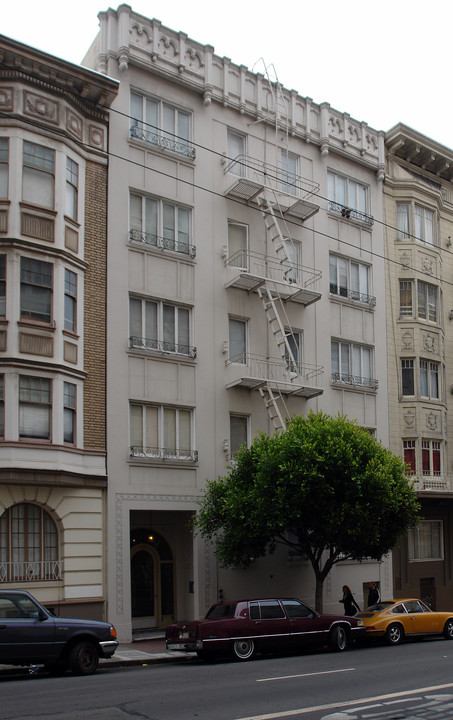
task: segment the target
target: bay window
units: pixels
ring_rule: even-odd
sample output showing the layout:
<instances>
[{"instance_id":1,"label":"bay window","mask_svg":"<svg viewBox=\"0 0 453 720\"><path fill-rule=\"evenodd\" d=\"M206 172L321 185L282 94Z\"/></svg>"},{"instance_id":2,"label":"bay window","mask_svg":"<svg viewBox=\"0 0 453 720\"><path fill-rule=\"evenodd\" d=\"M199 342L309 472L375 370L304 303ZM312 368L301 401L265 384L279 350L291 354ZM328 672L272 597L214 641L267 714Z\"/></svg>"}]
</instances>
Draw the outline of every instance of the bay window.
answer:
<instances>
[{"instance_id":1,"label":"bay window","mask_svg":"<svg viewBox=\"0 0 453 720\"><path fill-rule=\"evenodd\" d=\"M50 323L52 310L52 290L53 286L52 265L49 263L29 258L21 257L21 264L20 308L21 319L27 318L47 323Z\"/></svg>"},{"instance_id":2,"label":"bay window","mask_svg":"<svg viewBox=\"0 0 453 720\"><path fill-rule=\"evenodd\" d=\"M54 205L55 163L55 152L48 148L24 140L23 153L23 200L46 208L53 209Z\"/></svg>"},{"instance_id":3,"label":"bay window","mask_svg":"<svg viewBox=\"0 0 453 720\"><path fill-rule=\"evenodd\" d=\"M424 360L420 360L420 395L423 397L427 397L433 399L439 399L439 363Z\"/></svg>"},{"instance_id":4,"label":"bay window","mask_svg":"<svg viewBox=\"0 0 453 720\"><path fill-rule=\"evenodd\" d=\"M64 420L63 424L64 428L64 443L75 444L76 417L76 385L68 382L64 382Z\"/></svg>"},{"instance_id":5,"label":"bay window","mask_svg":"<svg viewBox=\"0 0 453 720\"><path fill-rule=\"evenodd\" d=\"M8 173L9 163L9 142L8 138L2 137L0 139L0 199L8 199L8 179L9 171Z\"/></svg>"},{"instance_id":6,"label":"bay window","mask_svg":"<svg viewBox=\"0 0 453 720\"><path fill-rule=\"evenodd\" d=\"M414 203L397 203L397 237L399 240L408 239L412 237L427 244L434 245L436 241L435 225L436 221L436 217L434 212L427 208Z\"/></svg>"},{"instance_id":7,"label":"bay window","mask_svg":"<svg viewBox=\"0 0 453 720\"><path fill-rule=\"evenodd\" d=\"M76 221L78 216L78 188L79 168L78 164L68 157L66 159L66 195L65 214L74 221Z\"/></svg>"},{"instance_id":8,"label":"bay window","mask_svg":"<svg viewBox=\"0 0 453 720\"><path fill-rule=\"evenodd\" d=\"M32 376L19 376L19 437L23 438L41 440L50 440L51 416L51 383L50 379Z\"/></svg>"},{"instance_id":9,"label":"bay window","mask_svg":"<svg viewBox=\"0 0 453 720\"><path fill-rule=\"evenodd\" d=\"M409 468L408 470L408 474L412 475L416 473L416 444L415 440L403 440L403 447L404 461Z\"/></svg>"},{"instance_id":10,"label":"bay window","mask_svg":"<svg viewBox=\"0 0 453 720\"><path fill-rule=\"evenodd\" d=\"M415 392L414 369L414 359L402 359L401 362L402 391L402 396L414 396Z\"/></svg>"},{"instance_id":11,"label":"bay window","mask_svg":"<svg viewBox=\"0 0 453 720\"><path fill-rule=\"evenodd\" d=\"M406 281L400 281L400 301L399 314L400 318L417 317L420 319L427 320L431 322L437 322L438 318L438 288L423 281L415 281L410 280ZM416 311L414 305L414 288L416 292Z\"/></svg>"},{"instance_id":12,"label":"bay window","mask_svg":"<svg viewBox=\"0 0 453 720\"><path fill-rule=\"evenodd\" d=\"M441 449L439 441L429 440L422 440L421 444L422 452L422 469L423 475L435 475L439 476L441 473Z\"/></svg>"},{"instance_id":13,"label":"bay window","mask_svg":"<svg viewBox=\"0 0 453 720\"><path fill-rule=\"evenodd\" d=\"M65 268L65 282L64 305L64 328L69 331L76 332L77 326L77 275L73 272Z\"/></svg>"}]
</instances>

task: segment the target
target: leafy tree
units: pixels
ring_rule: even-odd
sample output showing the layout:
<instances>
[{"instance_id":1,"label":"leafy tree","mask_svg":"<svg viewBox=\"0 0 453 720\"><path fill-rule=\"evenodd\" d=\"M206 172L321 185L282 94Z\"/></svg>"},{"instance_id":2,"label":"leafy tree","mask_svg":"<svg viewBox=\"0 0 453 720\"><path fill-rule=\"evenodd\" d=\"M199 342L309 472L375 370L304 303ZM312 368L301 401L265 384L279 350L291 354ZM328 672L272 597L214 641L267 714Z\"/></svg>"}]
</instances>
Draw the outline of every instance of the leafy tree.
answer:
<instances>
[{"instance_id":1,"label":"leafy tree","mask_svg":"<svg viewBox=\"0 0 453 720\"><path fill-rule=\"evenodd\" d=\"M347 560L380 559L394 547L398 538L418 523L419 505L416 494L407 479L403 462L356 424L341 416L334 418L322 413L310 412L306 417L298 416L289 421L286 431L272 436L259 434L248 449L243 447L235 457L227 475L208 482L194 524L204 538L210 538L215 545L218 558L223 567L236 566L247 567L257 558L273 552L279 543L286 544L309 558L316 577L316 609L322 612L323 582L335 563Z\"/></svg>"}]
</instances>

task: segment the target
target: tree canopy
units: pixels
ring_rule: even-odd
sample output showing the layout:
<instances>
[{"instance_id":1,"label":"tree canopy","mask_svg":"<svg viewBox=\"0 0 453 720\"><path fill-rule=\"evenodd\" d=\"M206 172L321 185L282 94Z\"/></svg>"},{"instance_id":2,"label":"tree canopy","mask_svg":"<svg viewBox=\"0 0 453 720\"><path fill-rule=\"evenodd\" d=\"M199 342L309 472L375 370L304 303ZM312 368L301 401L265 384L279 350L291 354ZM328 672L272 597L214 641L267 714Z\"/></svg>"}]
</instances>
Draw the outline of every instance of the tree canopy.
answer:
<instances>
[{"instance_id":1,"label":"tree canopy","mask_svg":"<svg viewBox=\"0 0 453 720\"><path fill-rule=\"evenodd\" d=\"M416 494L408 481L404 462L354 422L340 416L334 418L323 413L310 412L307 416L298 416L289 421L285 432L271 436L259 434L249 448L243 447L236 455L227 475L208 481L194 524L204 538L210 538L216 546L216 553L222 566L248 566L256 559L274 551L279 542L291 546L310 560L316 577L316 608L322 612L322 590L324 580L335 563L350 559L359 561L368 558L379 560L394 547L399 537L417 524L419 517L419 505Z\"/></svg>"}]
</instances>

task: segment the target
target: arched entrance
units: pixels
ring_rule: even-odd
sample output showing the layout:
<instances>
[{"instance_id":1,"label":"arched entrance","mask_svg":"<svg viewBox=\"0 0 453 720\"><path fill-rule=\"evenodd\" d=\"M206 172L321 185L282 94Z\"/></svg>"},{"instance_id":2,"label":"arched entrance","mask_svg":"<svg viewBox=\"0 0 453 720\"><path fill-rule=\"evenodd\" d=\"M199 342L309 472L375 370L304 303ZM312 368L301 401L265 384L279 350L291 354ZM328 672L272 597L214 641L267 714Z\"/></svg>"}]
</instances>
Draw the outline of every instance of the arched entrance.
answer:
<instances>
[{"instance_id":1,"label":"arched entrance","mask_svg":"<svg viewBox=\"0 0 453 720\"><path fill-rule=\"evenodd\" d=\"M137 630L147 628L164 627L174 620L174 595L173 560L171 551L167 543L159 534L144 528L131 529L131 603L132 629Z\"/></svg>"}]
</instances>

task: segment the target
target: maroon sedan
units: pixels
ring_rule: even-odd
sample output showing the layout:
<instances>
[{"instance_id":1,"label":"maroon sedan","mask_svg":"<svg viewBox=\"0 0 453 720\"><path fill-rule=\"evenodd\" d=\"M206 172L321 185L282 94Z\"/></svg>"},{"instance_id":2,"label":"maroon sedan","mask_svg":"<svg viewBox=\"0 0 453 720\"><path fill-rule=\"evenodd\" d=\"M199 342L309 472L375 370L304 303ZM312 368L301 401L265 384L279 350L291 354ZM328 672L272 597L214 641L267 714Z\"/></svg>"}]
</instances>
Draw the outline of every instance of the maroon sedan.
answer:
<instances>
[{"instance_id":1,"label":"maroon sedan","mask_svg":"<svg viewBox=\"0 0 453 720\"><path fill-rule=\"evenodd\" d=\"M203 620L174 623L166 628L166 646L168 650L196 652L200 658L207 659L219 656L231 655L237 660L247 660L253 657L256 652L265 653L281 651L294 651L315 646L328 646L331 650L343 651L349 643L363 636L366 631L360 618L335 615L320 614L306 604L296 599L255 599L213 604Z\"/></svg>"}]
</instances>

